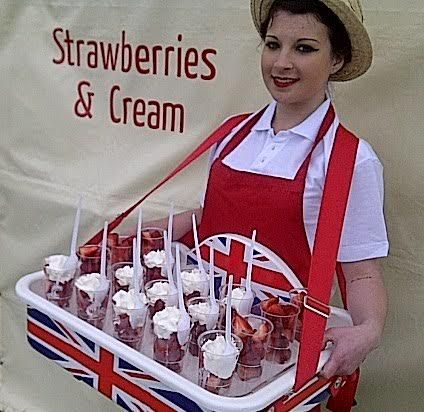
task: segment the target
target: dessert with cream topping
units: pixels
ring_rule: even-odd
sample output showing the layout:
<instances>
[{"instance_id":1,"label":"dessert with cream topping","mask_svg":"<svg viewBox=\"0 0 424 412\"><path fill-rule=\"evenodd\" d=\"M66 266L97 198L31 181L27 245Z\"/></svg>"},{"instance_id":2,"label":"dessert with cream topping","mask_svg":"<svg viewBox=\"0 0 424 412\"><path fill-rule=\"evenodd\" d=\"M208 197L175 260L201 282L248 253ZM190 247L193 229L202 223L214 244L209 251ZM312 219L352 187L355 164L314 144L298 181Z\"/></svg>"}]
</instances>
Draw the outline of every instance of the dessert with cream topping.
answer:
<instances>
[{"instance_id":1,"label":"dessert with cream topping","mask_svg":"<svg viewBox=\"0 0 424 412\"><path fill-rule=\"evenodd\" d=\"M202 296L207 296L209 292L209 277L205 272L200 270L197 267L189 270L185 270L181 272L181 276L183 288L184 301L186 305L189 299Z\"/></svg>"},{"instance_id":2,"label":"dessert with cream topping","mask_svg":"<svg viewBox=\"0 0 424 412\"><path fill-rule=\"evenodd\" d=\"M153 319L153 316L158 312L162 310L167 306L175 306L177 303L177 293L170 294L170 288L169 284L167 280L153 280L145 284L145 291L147 300L149 307L149 315L150 319Z\"/></svg>"},{"instance_id":3,"label":"dessert with cream topping","mask_svg":"<svg viewBox=\"0 0 424 412\"><path fill-rule=\"evenodd\" d=\"M144 294L136 292L133 288L127 291L121 289L114 294L112 298L114 313L113 321L114 329L114 337L123 342L134 349L139 350L141 345L143 333L147 310L147 300Z\"/></svg>"},{"instance_id":4,"label":"dessert with cream topping","mask_svg":"<svg viewBox=\"0 0 424 412\"><path fill-rule=\"evenodd\" d=\"M77 254L80 262L80 274L96 273L100 273L101 253L101 246L97 245L86 245L79 247ZM106 254L106 267L107 269L109 258L109 252L107 249Z\"/></svg>"},{"instance_id":5,"label":"dessert with cream topping","mask_svg":"<svg viewBox=\"0 0 424 412\"><path fill-rule=\"evenodd\" d=\"M145 283L146 283L152 280L161 279L165 278L164 273L163 275L166 265L166 255L165 250L152 250L143 256L143 260L145 268Z\"/></svg>"},{"instance_id":6,"label":"dessert with cream topping","mask_svg":"<svg viewBox=\"0 0 424 412\"><path fill-rule=\"evenodd\" d=\"M100 329L102 329L107 308L109 291L109 280L97 273L88 273L80 276L75 282L77 301L77 313L79 317Z\"/></svg>"},{"instance_id":7,"label":"dessert with cream topping","mask_svg":"<svg viewBox=\"0 0 424 412\"><path fill-rule=\"evenodd\" d=\"M129 289L134 287L133 283L134 273L133 267L131 262L121 262L115 264L112 266L113 282L113 289L115 293L120 290L124 290L128 293ZM141 278L140 281L141 284Z\"/></svg>"},{"instance_id":8,"label":"dessert with cream topping","mask_svg":"<svg viewBox=\"0 0 424 412\"><path fill-rule=\"evenodd\" d=\"M209 297L194 297L188 300L188 312L190 316L192 325L190 334L189 347L190 353L194 356L198 356L198 352L199 350L197 340L200 335L207 330L215 329L217 325L219 314L219 310L220 306L218 300L217 302L218 313L211 313L212 306Z\"/></svg>"},{"instance_id":9,"label":"dessert with cream topping","mask_svg":"<svg viewBox=\"0 0 424 412\"><path fill-rule=\"evenodd\" d=\"M252 291L253 297L250 299L245 299L246 289L243 285L235 284L231 296L232 296L231 305L239 314L244 315L249 315L253 302L255 295ZM222 301L226 304L227 286L228 285L224 285L220 287L220 296Z\"/></svg>"},{"instance_id":10,"label":"dessert with cream topping","mask_svg":"<svg viewBox=\"0 0 424 412\"><path fill-rule=\"evenodd\" d=\"M47 299L61 307L68 307L70 299L72 295L74 280L78 271L78 265L70 269L66 268L65 263L67 262L68 256L62 255L53 255L45 258L43 269L45 276L44 287L45 285L45 294Z\"/></svg>"},{"instance_id":11,"label":"dessert with cream topping","mask_svg":"<svg viewBox=\"0 0 424 412\"><path fill-rule=\"evenodd\" d=\"M200 349L199 356L199 385L211 392L221 395L228 391L231 384L233 374L236 367L238 358L243 345L240 339L236 336L232 334L233 351L226 353L225 331L214 330L205 332L199 337L198 341Z\"/></svg>"},{"instance_id":12,"label":"dessert with cream topping","mask_svg":"<svg viewBox=\"0 0 424 412\"><path fill-rule=\"evenodd\" d=\"M157 228L143 228L141 233L142 237L141 252L142 256L146 255L150 252L154 250L164 250L164 236L163 229Z\"/></svg>"},{"instance_id":13,"label":"dessert with cream topping","mask_svg":"<svg viewBox=\"0 0 424 412\"><path fill-rule=\"evenodd\" d=\"M154 359L175 372L179 373L182 369L182 363L185 353L186 344L180 344L178 337L178 325L181 317L181 313L179 309L171 305L156 313L153 317L153 322L154 340L153 353Z\"/></svg>"}]
</instances>

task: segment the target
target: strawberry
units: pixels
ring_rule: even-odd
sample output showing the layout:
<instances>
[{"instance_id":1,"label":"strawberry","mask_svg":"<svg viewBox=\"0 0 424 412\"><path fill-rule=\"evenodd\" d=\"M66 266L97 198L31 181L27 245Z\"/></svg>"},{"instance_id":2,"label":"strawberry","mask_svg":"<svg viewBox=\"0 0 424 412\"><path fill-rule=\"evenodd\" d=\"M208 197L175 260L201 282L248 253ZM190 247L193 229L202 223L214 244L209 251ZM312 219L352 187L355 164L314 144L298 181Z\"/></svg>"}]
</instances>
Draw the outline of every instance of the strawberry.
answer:
<instances>
[{"instance_id":1,"label":"strawberry","mask_svg":"<svg viewBox=\"0 0 424 412\"><path fill-rule=\"evenodd\" d=\"M261 301L260 305L262 310L266 312L269 312L269 309L272 305L277 304L278 304L280 298L272 296L274 297Z\"/></svg>"},{"instance_id":2,"label":"strawberry","mask_svg":"<svg viewBox=\"0 0 424 412\"><path fill-rule=\"evenodd\" d=\"M279 304L274 304L269 307L268 313L277 316L288 316L293 315L297 312L296 308L290 305L288 305L277 303Z\"/></svg>"},{"instance_id":3,"label":"strawberry","mask_svg":"<svg viewBox=\"0 0 424 412\"><path fill-rule=\"evenodd\" d=\"M259 327L257 331L255 332L253 336L253 340L258 341L265 341L271 329L270 325L267 323L262 323Z\"/></svg>"},{"instance_id":4,"label":"strawberry","mask_svg":"<svg viewBox=\"0 0 424 412\"><path fill-rule=\"evenodd\" d=\"M128 246L132 247L133 243L133 239L136 237L132 235L130 235L121 240L120 245L121 246Z\"/></svg>"},{"instance_id":5,"label":"strawberry","mask_svg":"<svg viewBox=\"0 0 424 412\"><path fill-rule=\"evenodd\" d=\"M97 246L89 245L91 246L80 246L79 248L79 252L80 256L85 257L100 257L101 249Z\"/></svg>"},{"instance_id":6,"label":"strawberry","mask_svg":"<svg viewBox=\"0 0 424 412\"><path fill-rule=\"evenodd\" d=\"M247 320L245 319L235 311L234 313L233 322L234 333L238 336L242 337L247 334L253 334L255 331L251 326Z\"/></svg>"}]
</instances>

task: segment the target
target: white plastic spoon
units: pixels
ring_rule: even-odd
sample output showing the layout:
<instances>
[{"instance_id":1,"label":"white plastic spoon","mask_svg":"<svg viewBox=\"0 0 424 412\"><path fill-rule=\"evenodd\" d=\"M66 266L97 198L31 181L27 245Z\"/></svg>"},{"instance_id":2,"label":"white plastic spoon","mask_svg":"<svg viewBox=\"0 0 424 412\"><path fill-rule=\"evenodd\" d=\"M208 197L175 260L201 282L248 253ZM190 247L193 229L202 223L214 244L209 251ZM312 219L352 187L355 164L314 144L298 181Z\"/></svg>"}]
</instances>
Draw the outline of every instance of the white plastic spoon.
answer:
<instances>
[{"instance_id":1,"label":"white plastic spoon","mask_svg":"<svg viewBox=\"0 0 424 412\"><path fill-rule=\"evenodd\" d=\"M138 274L138 279L136 284L134 282L134 287L137 292L144 288L144 282L142 269L141 262L141 237L142 215L142 209L140 208L139 210L137 227L136 238L136 251L133 250L133 263L134 271L136 267ZM134 263L134 255L136 256L136 260ZM134 281L135 282L135 278Z\"/></svg>"},{"instance_id":2,"label":"white plastic spoon","mask_svg":"<svg viewBox=\"0 0 424 412\"><path fill-rule=\"evenodd\" d=\"M231 336L232 322L231 309L232 291L233 279L233 275L230 275L229 277L227 297L226 304L226 317L225 334L225 338L226 344L223 356L228 356L236 352L236 348L232 342Z\"/></svg>"},{"instance_id":3,"label":"white plastic spoon","mask_svg":"<svg viewBox=\"0 0 424 412\"><path fill-rule=\"evenodd\" d=\"M215 285L214 281L215 277L214 268L214 250L212 246L210 249L209 278L209 287L210 311L208 319L206 326L208 330L214 328L218 320L219 316L219 307L216 301L215 294Z\"/></svg>"},{"instance_id":4,"label":"white plastic spoon","mask_svg":"<svg viewBox=\"0 0 424 412\"><path fill-rule=\"evenodd\" d=\"M176 247L176 274L177 282L178 296L179 308L181 315L178 325L178 329L177 336L180 345L184 345L188 341L190 330L190 317L186 310L184 303L183 292L183 287L181 277L180 258L180 254L179 245L177 242Z\"/></svg>"},{"instance_id":5,"label":"white plastic spoon","mask_svg":"<svg viewBox=\"0 0 424 412\"><path fill-rule=\"evenodd\" d=\"M253 230L249 251L248 260L247 271L246 275L245 292L243 298L239 307L240 315L246 315L250 313L254 297L251 287L251 281L253 261L253 255L255 244L256 234L256 230Z\"/></svg>"},{"instance_id":6,"label":"white plastic spoon","mask_svg":"<svg viewBox=\"0 0 424 412\"><path fill-rule=\"evenodd\" d=\"M76 254L76 249L78 233L80 219L82 200L82 196L80 196L78 202L77 209L74 221L70 250L70 254L65 262L64 266L65 270L70 270L76 268L78 262L78 258Z\"/></svg>"},{"instance_id":7,"label":"white plastic spoon","mask_svg":"<svg viewBox=\"0 0 424 412\"><path fill-rule=\"evenodd\" d=\"M192 215L192 222L195 245L196 255L198 263L198 267L202 274L206 274L205 270L204 269L201 255L200 250L198 236L197 232L196 217L194 213Z\"/></svg>"},{"instance_id":8,"label":"white plastic spoon","mask_svg":"<svg viewBox=\"0 0 424 412\"><path fill-rule=\"evenodd\" d=\"M174 282L172 275L172 271L171 262L172 259L171 254L169 240L168 235L166 229L164 232L165 261L165 268L167 275L169 286L169 295L167 299L169 304L172 305L176 304L177 302L172 299L169 298L171 297L176 297L177 293L177 289Z\"/></svg>"}]
</instances>

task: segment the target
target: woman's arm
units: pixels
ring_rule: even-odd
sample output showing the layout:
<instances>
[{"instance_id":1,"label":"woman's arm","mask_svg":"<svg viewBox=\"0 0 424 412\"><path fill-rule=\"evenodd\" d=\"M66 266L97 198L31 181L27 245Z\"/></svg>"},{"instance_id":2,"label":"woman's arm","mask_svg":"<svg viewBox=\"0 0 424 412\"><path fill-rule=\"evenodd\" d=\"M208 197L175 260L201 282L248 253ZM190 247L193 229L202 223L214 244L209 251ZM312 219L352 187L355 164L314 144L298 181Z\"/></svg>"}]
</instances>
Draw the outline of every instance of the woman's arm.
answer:
<instances>
[{"instance_id":1,"label":"woman's arm","mask_svg":"<svg viewBox=\"0 0 424 412\"><path fill-rule=\"evenodd\" d=\"M326 331L325 342L330 341L334 343L334 348L329 360L324 366L321 374L327 378L336 375L348 375L354 372L370 352L379 346L383 331L387 310L387 294L383 283L381 266L377 259L342 264L343 271L345 276L348 308L353 320L354 327L332 328Z\"/></svg>"},{"instance_id":2,"label":"woman's arm","mask_svg":"<svg viewBox=\"0 0 424 412\"><path fill-rule=\"evenodd\" d=\"M197 224L200 224L203 212L203 208L199 208L180 213L174 216L173 221L173 240L179 239L189 231L192 227L192 214L195 213L196 217ZM168 217L160 219L153 221L147 222L142 226L149 227L158 227L163 229L167 229L168 221Z\"/></svg>"}]
</instances>

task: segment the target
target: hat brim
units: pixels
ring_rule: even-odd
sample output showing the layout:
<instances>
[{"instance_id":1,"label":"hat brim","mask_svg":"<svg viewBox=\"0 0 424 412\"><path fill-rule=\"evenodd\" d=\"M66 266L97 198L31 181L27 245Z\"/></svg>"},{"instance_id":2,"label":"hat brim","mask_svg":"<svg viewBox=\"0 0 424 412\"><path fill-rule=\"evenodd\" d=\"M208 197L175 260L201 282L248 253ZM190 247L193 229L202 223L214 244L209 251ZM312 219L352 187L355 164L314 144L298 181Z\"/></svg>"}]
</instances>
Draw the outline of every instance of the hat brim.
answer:
<instances>
[{"instance_id":1,"label":"hat brim","mask_svg":"<svg viewBox=\"0 0 424 412\"><path fill-rule=\"evenodd\" d=\"M354 79L365 73L371 65L373 53L370 38L364 26L356 14L349 8L347 4L339 0L319 0L337 15L345 27L350 38L352 49L352 58L350 62L346 64L336 73L330 76L330 81L346 81ZM261 25L267 18L270 8L275 0L251 0L251 12L254 24L258 32L260 32Z\"/></svg>"}]
</instances>

